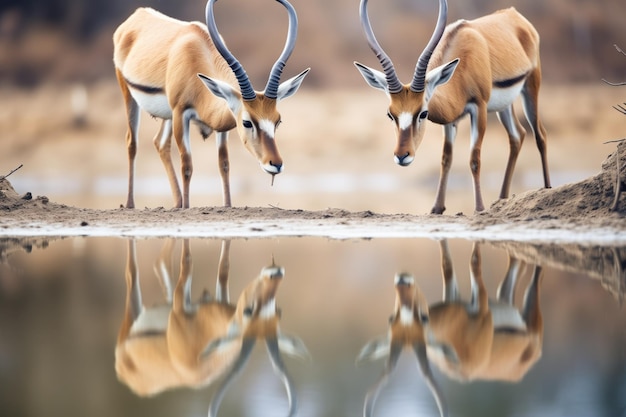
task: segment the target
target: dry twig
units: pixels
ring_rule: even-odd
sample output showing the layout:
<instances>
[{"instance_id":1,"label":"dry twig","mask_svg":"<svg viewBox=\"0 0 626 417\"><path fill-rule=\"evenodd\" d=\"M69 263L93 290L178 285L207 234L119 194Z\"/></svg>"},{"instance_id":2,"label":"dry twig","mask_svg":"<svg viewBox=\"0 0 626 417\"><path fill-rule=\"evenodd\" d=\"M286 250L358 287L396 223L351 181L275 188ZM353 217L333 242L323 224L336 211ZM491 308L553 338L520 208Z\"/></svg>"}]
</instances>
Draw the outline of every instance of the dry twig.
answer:
<instances>
[{"instance_id":1,"label":"dry twig","mask_svg":"<svg viewBox=\"0 0 626 417\"><path fill-rule=\"evenodd\" d=\"M22 165L24 164L20 164L20 165L12 170L7 174L2 176L0 176L0 180L4 179L8 177L12 174L24 166Z\"/></svg>"},{"instance_id":2,"label":"dry twig","mask_svg":"<svg viewBox=\"0 0 626 417\"><path fill-rule=\"evenodd\" d=\"M619 152L619 145L616 149L616 172L615 193L614 200L612 205L610 209L612 211L618 211L618 205L620 196L622 191L623 191L622 187L621 174L621 164ZM605 142L605 144L610 143L618 143L625 142L626 138L615 140Z\"/></svg>"},{"instance_id":3,"label":"dry twig","mask_svg":"<svg viewBox=\"0 0 626 417\"><path fill-rule=\"evenodd\" d=\"M603 78L602 81L612 86L622 86L626 85L626 82L619 82L617 83L611 82ZM621 49L617 44L614 44L615 49L620 53L626 56L626 52Z\"/></svg>"}]
</instances>

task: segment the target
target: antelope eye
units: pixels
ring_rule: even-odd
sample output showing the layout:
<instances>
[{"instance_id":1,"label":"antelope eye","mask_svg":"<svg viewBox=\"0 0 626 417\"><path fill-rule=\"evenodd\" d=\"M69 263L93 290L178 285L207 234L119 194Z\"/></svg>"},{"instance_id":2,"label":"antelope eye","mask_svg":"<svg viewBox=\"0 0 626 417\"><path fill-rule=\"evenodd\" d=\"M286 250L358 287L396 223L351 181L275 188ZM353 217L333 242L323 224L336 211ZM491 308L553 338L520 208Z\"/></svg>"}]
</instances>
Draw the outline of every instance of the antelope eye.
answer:
<instances>
[{"instance_id":1,"label":"antelope eye","mask_svg":"<svg viewBox=\"0 0 626 417\"><path fill-rule=\"evenodd\" d=\"M243 122L242 123L244 128L251 129L253 126L252 122L248 120L243 120Z\"/></svg>"},{"instance_id":2,"label":"antelope eye","mask_svg":"<svg viewBox=\"0 0 626 417\"><path fill-rule=\"evenodd\" d=\"M392 115L390 111L389 112L388 110L387 115L391 121L395 121L395 119L393 115Z\"/></svg>"},{"instance_id":3,"label":"antelope eye","mask_svg":"<svg viewBox=\"0 0 626 417\"><path fill-rule=\"evenodd\" d=\"M278 120L278 121L275 125L276 130L282 123L282 120Z\"/></svg>"},{"instance_id":4,"label":"antelope eye","mask_svg":"<svg viewBox=\"0 0 626 417\"><path fill-rule=\"evenodd\" d=\"M424 120L428 116L428 112L429 111L425 110L423 111L419 114L419 118L420 120Z\"/></svg>"}]
</instances>

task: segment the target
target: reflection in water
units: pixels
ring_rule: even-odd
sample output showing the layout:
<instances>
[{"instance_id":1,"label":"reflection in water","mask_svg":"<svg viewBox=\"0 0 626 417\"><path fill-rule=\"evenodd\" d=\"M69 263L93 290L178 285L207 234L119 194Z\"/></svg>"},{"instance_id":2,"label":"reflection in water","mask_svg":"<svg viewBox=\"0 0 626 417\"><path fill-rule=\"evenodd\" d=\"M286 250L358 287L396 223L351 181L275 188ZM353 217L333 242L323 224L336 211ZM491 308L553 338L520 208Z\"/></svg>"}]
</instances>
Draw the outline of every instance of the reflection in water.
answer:
<instances>
[{"instance_id":1,"label":"reflection in water","mask_svg":"<svg viewBox=\"0 0 626 417\"><path fill-rule=\"evenodd\" d=\"M463 300L460 295L450 250L446 239L440 242L441 263L444 286L444 301L429 305L415 283L414 277L405 273L398 273L395 278L396 298L394 313L390 319L388 336L370 341L360 352L358 360L386 357L387 361L383 374L380 379L368 393L365 400L364 416L372 416L375 401L396 365L403 347L411 347L416 354L421 371L437 403L441 417L449 415L446 401L429 367L429 361L433 363L450 378L464 382L479 380L519 381L541 357L543 337L543 322L539 302L539 288L542 269L535 265L524 299L522 310L518 310L513 303L516 283L523 270L523 263L514 256L510 254L507 272L498 289L496 300L489 299L483 280L480 244L475 242L472 247L470 266L471 296L469 301Z\"/></svg>"},{"instance_id":2,"label":"reflection in water","mask_svg":"<svg viewBox=\"0 0 626 417\"><path fill-rule=\"evenodd\" d=\"M539 302L539 286L541 274L541 267L535 265L530 284L524 298L524 305L521 312L513 305L514 295L517 280L522 270L522 263L512 255L509 256L509 264L507 272L499 287L496 300L489 300L483 281L480 243L473 243L470 265L471 293L470 302L463 301L459 294L457 282L447 241L443 240L440 244L444 282L444 301L430 306L430 316L428 342L429 358L450 377L460 381L469 381L477 379L511 381L519 381L541 356L541 350L543 338L543 323Z\"/></svg>"},{"instance_id":3,"label":"reflection in water","mask_svg":"<svg viewBox=\"0 0 626 417\"><path fill-rule=\"evenodd\" d=\"M0 388L0 412L0 416L137 415L163 416L242 415L274 416L297 412L302 417L413 415L583 416L624 417L626 385L626 314L612 295L619 295L626 249L509 243L474 244L465 240L385 239L340 241L311 238L250 239L232 242L209 239L130 241L106 238L54 239L0 239ZM280 334L278 324L297 330L315 355L314 367L291 367L285 353L307 354L300 341ZM381 359L387 367L354 366L354 359L365 341L388 327L376 324L390 313L393 297L397 303L386 334L363 347L358 360ZM289 280L279 279L283 271L271 262L274 254L289 273ZM260 338L263 345L270 339L270 361L263 348L251 347ZM279 321L274 297L289 314ZM456 321L447 319L453 304L459 304ZM208 285L211 296L200 289ZM110 359L115 345L115 363Z\"/></svg>"},{"instance_id":4,"label":"reflection in water","mask_svg":"<svg viewBox=\"0 0 626 417\"><path fill-rule=\"evenodd\" d=\"M389 319L389 330L387 335L368 342L362 349L358 357L357 362L367 359L372 360L384 357L387 359L382 376L366 396L363 415L367 417L372 416L375 402L381 390L385 386L397 364L402 350L406 347L412 349L417 357L418 363L436 401L442 416L447 416L448 412L446 403L442 396L440 388L433 376L428 362L425 330L428 326L427 308L424 297L416 286L414 278L408 274L401 273L396 275L395 280L396 297L394 313Z\"/></svg>"},{"instance_id":5,"label":"reflection in water","mask_svg":"<svg viewBox=\"0 0 626 417\"><path fill-rule=\"evenodd\" d=\"M582 273L589 277L600 281L603 287L613 294L618 301L623 301L626 293L626 247L587 246L572 244L566 244L560 245L550 244L513 242L499 242L492 244L514 254L519 258L538 265L553 267L560 270L576 273Z\"/></svg>"},{"instance_id":6,"label":"reflection in water","mask_svg":"<svg viewBox=\"0 0 626 417\"><path fill-rule=\"evenodd\" d=\"M126 273L127 294L124 318L119 333L115 353L116 361L115 366L118 377L138 395L154 395L171 388L184 386L195 388L208 385L224 374L209 407L209 416L216 416L220 403L230 384L246 365L257 339L264 340L272 363L285 387L289 402L289 416L297 412L297 404L293 385L281 356L281 352L306 358L308 352L299 338L282 334L279 329L279 312L276 306L275 298L285 270L273 264L262 269L260 275L243 290L236 304L230 304L228 286L230 241L223 241L217 275L216 294L214 299L205 291L196 303L191 300L192 262L189 239L183 240L178 281L172 291L170 278L175 241L170 239L165 242L154 269L165 293L165 304L153 307L144 307L142 300L134 240L129 240Z\"/></svg>"}]
</instances>

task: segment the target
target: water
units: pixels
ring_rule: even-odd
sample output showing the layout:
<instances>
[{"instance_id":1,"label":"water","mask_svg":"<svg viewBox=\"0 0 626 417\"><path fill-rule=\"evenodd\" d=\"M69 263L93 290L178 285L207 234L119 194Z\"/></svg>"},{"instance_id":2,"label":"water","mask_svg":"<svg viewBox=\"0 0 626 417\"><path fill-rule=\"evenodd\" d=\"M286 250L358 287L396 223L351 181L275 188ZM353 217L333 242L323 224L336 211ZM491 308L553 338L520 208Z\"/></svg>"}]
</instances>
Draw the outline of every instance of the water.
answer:
<instances>
[{"instance_id":1,"label":"water","mask_svg":"<svg viewBox=\"0 0 626 417\"><path fill-rule=\"evenodd\" d=\"M374 415L439 415L435 392L451 416L626 416L626 316L624 307L626 248L484 243L455 239L444 241L418 239L329 240L322 238L237 239L227 242L216 239L127 239L91 238L0 240L0 416L202 416L214 411L220 416L285 416L291 411L298 416L361 416L368 403ZM498 288L510 267L516 281L513 306L494 305ZM443 303L444 277L448 276L448 295L453 296L453 269L459 297L469 303L470 315ZM417 315L400 311L394 332L389 333L397 291L416 306ZM386 347L392 333L404 348L394 368L382 383L386 361L393 356ZM427 346L426 364L438 389L431 389L412 346ZM356 361L363 347L369 344L377 359ZM536 288L537 297L528 296L527 315L520 314L527 288ZM481 295L487 295L493 301L480 307ZM410 277L396 288L396 275ZM206 301L202 307L185 302L187 296L194 302ZM250 356L241 355L242 346L251 348ZM228 375L232 366L239 367L231 379ZM473 305L471 278L476 280Z\"/></svg>"}]
</instances>

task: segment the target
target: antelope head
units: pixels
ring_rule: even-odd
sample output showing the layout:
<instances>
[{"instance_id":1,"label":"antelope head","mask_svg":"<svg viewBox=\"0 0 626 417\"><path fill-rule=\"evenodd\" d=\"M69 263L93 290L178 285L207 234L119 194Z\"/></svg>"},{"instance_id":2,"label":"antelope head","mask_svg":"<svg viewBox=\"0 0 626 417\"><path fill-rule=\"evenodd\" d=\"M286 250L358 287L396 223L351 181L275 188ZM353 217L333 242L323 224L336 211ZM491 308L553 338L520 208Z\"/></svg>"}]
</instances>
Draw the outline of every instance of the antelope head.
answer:
<instances>
[{"instance_id":1,"label":"antelope head","mask_svg":"<svg viewBox=\"0 0 626 417\"><path fill-rule=\"evenodd\" d=\"M255 91L243 67L226 46L216 26L213 9L214 3L218 0L209 0L206 6L206 21L208 30L215 47L232 70L240 87L239 91L226 82L198 74L200 78L211 92L216 96L224 99L233 113L236 117L238 133L248 151L258 159L261 165L262 169L273 176L282 172L283 162L275 143L275 130L281 122L281 117L276 107L277 102L292 95L297 91L310 68L279 85L280 79L283 69L295 46L298 25L296 12L292 5L286 0L276 0L287 9L289 18L288 36L283 51L272 68L264 91L260 92Z\"/></svg>"},{"instance_id":2,"label":"antelope head","mask_svg":"<svg viewBox=\"0 0 626 417\"><path fill-rule=\"evenodd\" d=\"M275 296L284 275L284 269L274 265L262 269L260 276L246 288L238 301L233 321L226 336L210 343L203 352L204 357L218 352L232 344L240 344L239 353L225 377L218 388L211 402L208 413L209 417L216 416L221 402L229 386L244 368L248 361L257 339L264 339L269 356L275 370L281 379L285 387L289 403L289 416L295 415L297 408L297 403L293 384L282 359L281 352L306 359L309 355L304 344L299 338L282 334L279 328L280 311L276 306Z\"/></svg>"},{"instance_id":3,"label":"antelope head","mask_svg":"<svg viewBox=\"0 0 626 417\"><path fill-rule=\"evenodd\" d=\"M387 361L382 376L365 397L364 417L372 416L375 402L381 390L388 381L391 374L395 368L401 353L406 346L412 349L417 358L420 369L437 403L441 416L448 416L447 407L439 387L431 371L427 357L426 338L429 319L428 314L428 306L421 292L415 285L415 279L411 274L400 273L395 276L396 300L394 312L390 318L388 334L367 343L362 349L357 359L357 363L364 360L373 360L386 357Z\"/></svg>"},{"instance_id":4,"label":"antelope head","mask_svg":"<svg viewBox=\"0 0 626 417\"><path fill-rule=\"evenodd\" d=\"M447 0L439 0L439 15L436 27L430 41L420 56L415 69L411 85L403 85L399 80L392 61L379 44L372 30L367 10L367 0L360 0L360 20L369 45L379 60L382 67L383 72L370 68L356 61L355 64L367 83L373 88L382 90L388 95L390 102L387 115L394 122L397 133L397 143L394 153L394 161L401 166L408 166L414 159L415 151L423 139L425 122L429 115L428 111L429 101L437 87L448 82L452 76L459 62L458 58L448 63L426 72L430 58L443 35L447 18Z\"/></svg>"}]
</instances>

